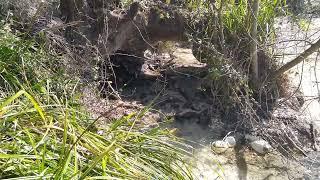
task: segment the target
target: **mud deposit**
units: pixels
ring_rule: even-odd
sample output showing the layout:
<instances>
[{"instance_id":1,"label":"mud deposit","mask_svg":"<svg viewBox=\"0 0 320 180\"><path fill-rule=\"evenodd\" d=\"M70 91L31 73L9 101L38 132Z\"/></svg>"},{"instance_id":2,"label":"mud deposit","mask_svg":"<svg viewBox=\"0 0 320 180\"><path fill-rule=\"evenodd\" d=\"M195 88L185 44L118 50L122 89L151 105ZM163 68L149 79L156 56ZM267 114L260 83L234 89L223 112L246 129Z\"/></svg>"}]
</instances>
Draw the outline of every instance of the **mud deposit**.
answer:
<instances>
[{"instance_id":1,"label":"mud deposit","mask_svg":"<svg viewBox=\"0 0 320 180\"><path fill-rule=\"evenodd\" d=\"M214 136L221 133L222 129L214 131L208 127L214 121L219 120L213 110L214 106L209 93L202 89L202 82L203 74L206 70L206 65L197 61L192 54L191 49L177 48L173 56L165 55L154 57L150 57L141 67L142 73L137 75L128 71L124 77L122 72L115 79L116 85L108 86L103 86L103 91L110 93L112 89L116 90L119 94L115 96L109 96L109 100L97 97L93 98L95 95L89 88L85 90L86 99L90 102L88 107L96 114L100 114L106 110L117 106L121 103L121 107L116 109L117 114L113 114L114 118L118 118L126 114L138 111L145 107L151 105L151 109L143 118L141 123L147 126L154 126L160 123L171 119L175 120L172 126L179 129L178 135L194 137L193 140L198 141L207 136L213 134L208 131L216 132ZM121 63L118 67L125 66Z\"/></svg>"}]
</instances>

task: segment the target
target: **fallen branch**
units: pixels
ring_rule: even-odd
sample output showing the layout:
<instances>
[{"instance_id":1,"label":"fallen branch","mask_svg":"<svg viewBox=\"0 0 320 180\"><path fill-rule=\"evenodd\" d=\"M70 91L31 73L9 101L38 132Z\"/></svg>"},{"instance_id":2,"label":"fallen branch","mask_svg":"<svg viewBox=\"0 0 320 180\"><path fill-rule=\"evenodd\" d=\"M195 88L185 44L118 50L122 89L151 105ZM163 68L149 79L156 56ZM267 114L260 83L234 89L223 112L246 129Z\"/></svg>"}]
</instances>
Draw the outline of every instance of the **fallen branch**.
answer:
<instances>
[{"instance_id":1,"label":"fallen branch","mask_svg":"<svg viewBox=\"0 0 320 180\"><path fill-rule=\"evenodd\" d=\"M310 46L310 47L297 57L296 58L289 62L284 65L273 74L274 75L270 77L270 80L273 80L277 78L284 73L298 64L304 60L309 56L315 52L319 49L320 49L320 39L315 43Z\"/></svg>"}]
</instances>

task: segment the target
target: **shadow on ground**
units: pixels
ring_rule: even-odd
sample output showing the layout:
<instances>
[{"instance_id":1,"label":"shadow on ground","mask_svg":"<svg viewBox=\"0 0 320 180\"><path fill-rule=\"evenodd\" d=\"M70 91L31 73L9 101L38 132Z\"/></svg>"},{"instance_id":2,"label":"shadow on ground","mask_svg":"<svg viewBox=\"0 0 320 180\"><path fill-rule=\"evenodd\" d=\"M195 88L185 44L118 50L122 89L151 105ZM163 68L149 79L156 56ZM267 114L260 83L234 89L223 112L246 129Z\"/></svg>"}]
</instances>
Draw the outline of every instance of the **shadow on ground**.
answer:
<instances>
[{"instance_id":1,"label":"shadow on ground","mask_svg":"<svg viewBox=\"0 0 320 180\"><path fill-rule=\"evenodd\" d=\"M213 102L211 92L204 88L202 79L207 75L208 70L206 64L198 62L193 55L191 49L177 48L172 56L159 56L147 59L144 64L139 61L129 61L127 56L122 55L110 57L113 64L113 71L115 75L112 80L113 86L105 87L104 92L110 95L113 88L120 94L107 97L116 101L120 101L115 97L120 97L122 102L129 104L134 104L143 107L152 104L152 110L148 112L153 116L151 117L146 116L146 121L154 120L157 122L163 122L168 119L173 119L173 123L170 126L177 129L177 135L183 137L188 140L203 144L208 144L214 140L219 139L225 136L227 132L226 124L219 117L219 112L216 111L215 102ZM137 74L140 68L141 72ZM108 67L106 64L104 67Z\"/></svg>"}]
</instances>

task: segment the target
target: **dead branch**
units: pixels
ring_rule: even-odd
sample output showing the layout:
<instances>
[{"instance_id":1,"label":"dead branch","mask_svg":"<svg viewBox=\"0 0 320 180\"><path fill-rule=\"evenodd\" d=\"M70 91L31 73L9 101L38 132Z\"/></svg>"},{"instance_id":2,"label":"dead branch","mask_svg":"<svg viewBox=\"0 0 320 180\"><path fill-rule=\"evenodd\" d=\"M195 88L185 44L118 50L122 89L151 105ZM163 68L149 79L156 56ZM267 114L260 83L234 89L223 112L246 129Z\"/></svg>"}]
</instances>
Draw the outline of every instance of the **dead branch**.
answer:
<instances>
[{"instance_id":1,"label":"dead branch","mask_svg":"<svg viewBox=\"0 0 320 180\"><path fill-rule=\"evenodd\" d=\"M310 47L297 57L291 61L287 63L284 65L273 74L274 75L270 77L270 80L273 80L279 77L279 76L287 71L297 65L303 61L309 56L320 49L320 39L315 43L310 46Z\"/></svg>"}]
</instances>

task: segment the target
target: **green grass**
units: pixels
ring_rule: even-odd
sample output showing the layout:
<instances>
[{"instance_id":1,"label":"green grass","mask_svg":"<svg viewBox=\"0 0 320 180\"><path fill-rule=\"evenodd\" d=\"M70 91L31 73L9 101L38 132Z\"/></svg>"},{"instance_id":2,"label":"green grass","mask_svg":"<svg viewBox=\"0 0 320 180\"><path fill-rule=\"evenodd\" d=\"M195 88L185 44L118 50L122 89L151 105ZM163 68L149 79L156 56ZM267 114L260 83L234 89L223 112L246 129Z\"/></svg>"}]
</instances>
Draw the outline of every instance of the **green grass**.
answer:
<instances>
[{"instance_id":1,"label":"green grass","mask_svg":"<svg viewBox=\"0 0 320 180\"><path fill-rule=\"evenodd\" d=\"M24 40L13 34L8 26L0 25L0 32L0 136L1 140L0 147L0 179L109 179L192 179L192 174L189 169L190 165L185 162L185 158L192 155L186 149L186 145L171 134L169 130L157 128L144 132L140 131L135 122L142 116L145 111L134 113L113 121L109 125L99 127L95 125L99 118L93 119L79 104L73 89L76 89L75 85L77 80L67 76L59 62L59 58L48 54L42 46L31 40Z\"/></svg>"}]
</instances>

